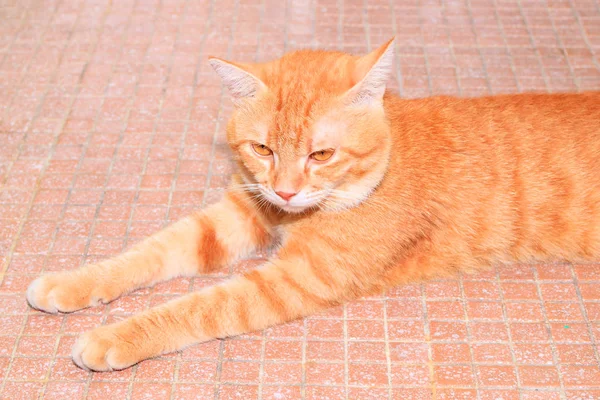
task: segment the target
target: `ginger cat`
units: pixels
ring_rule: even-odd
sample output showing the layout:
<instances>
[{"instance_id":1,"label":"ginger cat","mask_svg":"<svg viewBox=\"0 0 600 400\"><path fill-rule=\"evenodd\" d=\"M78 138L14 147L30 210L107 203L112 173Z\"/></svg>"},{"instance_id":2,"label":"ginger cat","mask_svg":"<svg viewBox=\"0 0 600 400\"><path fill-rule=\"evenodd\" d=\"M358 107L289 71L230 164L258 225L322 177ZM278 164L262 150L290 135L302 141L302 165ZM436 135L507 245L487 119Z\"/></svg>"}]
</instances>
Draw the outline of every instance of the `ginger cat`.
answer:
<instances>
[{"instance_id":1,"label":"ginger cat","mask_svg":"<svg viewBox=\"0 0 600 400\"><path fill-rule=\"evenodd\" d=\"M240 334L296 319L390 286L463 271L475 271L497 262L565 260L576 261L600 260L600 93L572 94L528 94L466 99L447 97L405 100L386 92L386 82L392 68L393 45L393 40L364 57L326 51L298 51L266 64L239 64L212 58L211 63L235 99L236 107L227 129L228 140L240 170L222 201L174 224L138 244L120 256L75 270L40 277L31 284L26 294L30 306L49 313L69 312L111 301L132 290L178 276L190 276L209 271L278 242L277 255L256 270L140 313L132 318L85 333L77 340L72 353L76 365L99 372L126 368L145 359L208 340Z\"/></svg>"}]
</instances>

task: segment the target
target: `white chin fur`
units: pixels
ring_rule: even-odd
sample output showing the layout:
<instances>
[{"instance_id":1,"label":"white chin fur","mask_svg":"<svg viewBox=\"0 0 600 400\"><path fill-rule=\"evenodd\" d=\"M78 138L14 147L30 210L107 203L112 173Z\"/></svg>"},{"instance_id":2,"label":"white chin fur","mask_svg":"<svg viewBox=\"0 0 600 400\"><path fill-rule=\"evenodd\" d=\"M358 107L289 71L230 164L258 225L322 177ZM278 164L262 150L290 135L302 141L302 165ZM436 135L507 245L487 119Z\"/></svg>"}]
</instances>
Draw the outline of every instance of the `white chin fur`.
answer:
<instances>
[{"instance_id":1,"label":"white chin fur","mask_svg":"<svg viewBox=\"0 0 600 400\"><path fill-rule=\"evenodd\" d=\"M305 211L311 207L312 206L303 206L281 205L277 205L278 207L287 212L292 213L300 213Z\"/></svg>"}]
</instances>

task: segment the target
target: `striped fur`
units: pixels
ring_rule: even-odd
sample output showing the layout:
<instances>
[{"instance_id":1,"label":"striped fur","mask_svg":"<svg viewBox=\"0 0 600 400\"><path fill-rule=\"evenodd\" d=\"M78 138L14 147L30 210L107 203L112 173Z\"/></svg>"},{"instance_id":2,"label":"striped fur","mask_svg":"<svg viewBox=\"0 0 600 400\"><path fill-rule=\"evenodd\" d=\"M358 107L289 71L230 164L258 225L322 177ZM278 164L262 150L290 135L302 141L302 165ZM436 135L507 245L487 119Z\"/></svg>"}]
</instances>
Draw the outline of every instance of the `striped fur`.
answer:
<instances>
[{"instance_id":1,"label":"striped fur","mask_svg":"<svg viewBox=\"0 0 600 400\"><path fill-rule=\"evenodd\" d=\"M171 352L202 341L236 335L293 320L361 296L403 283L485 268L493 263L561 260L588 261L600 259L600 94L512 95L472 99L444 97L406 101L384 92L382 85L391 68L392 42L362 58L334 52L306 51L293 53L271 63L257 65L235 64L215 59L211 61L236 98L236 108L228 126L228 139L240 168L222 202L180 221L144 241L121 256L76 270L43 276L31 284L26 298L33 307L48 312L68 312L110 301L131 290L177 276L191 276L233 262L256 249L279 243L276 254L261 267L225 282L172 301L115 324L100 327L82 335L73 349L74 362L83 368L101 371L126 368L144 359ZM329 148L336 150L327 162L311 162L310 153ZM271 158L257 155L250 144L260 143L272 150ZM297 192L298 202L278 200L276 191Z\"/></svg>"}]
</instances>

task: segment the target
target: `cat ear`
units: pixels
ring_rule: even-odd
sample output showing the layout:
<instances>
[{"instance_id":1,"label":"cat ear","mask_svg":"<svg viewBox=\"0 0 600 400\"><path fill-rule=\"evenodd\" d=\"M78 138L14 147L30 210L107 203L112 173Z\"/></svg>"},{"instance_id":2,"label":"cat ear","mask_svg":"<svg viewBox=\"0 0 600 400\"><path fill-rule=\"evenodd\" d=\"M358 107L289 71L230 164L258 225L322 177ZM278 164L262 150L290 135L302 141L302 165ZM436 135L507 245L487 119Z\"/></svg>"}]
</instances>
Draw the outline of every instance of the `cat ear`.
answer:
<instances>
[{"instance_id":1,"label":"cat ear","mask_svg":"<svg viewBox=\"0 0 600 400\"><path fill-rule=\"evenodd\" d=\"M228 89L236 101L237 100L255 97L258 92L262 90L266 90L266 85L255 74L259 71L254 71L253 66L246 64L234 63L214 57L210 57L209 62L216 72L221 78L223 83Z\"/></svg>"},{"instance_id":2,"label":"cat ear","mask_svg":"<svg viewBox=\"0 0 600 400\"><path fill-rule=\"evenodd\" d=\"M352 88L346 94L348 100L355 104L362 103L381 102L385 92L387 81L392 71L394 54L394 37L385 44L376 50L358 59L354 65L354 70L352 74L352 81L356 82Z\"/></svg>"}]
</instances>

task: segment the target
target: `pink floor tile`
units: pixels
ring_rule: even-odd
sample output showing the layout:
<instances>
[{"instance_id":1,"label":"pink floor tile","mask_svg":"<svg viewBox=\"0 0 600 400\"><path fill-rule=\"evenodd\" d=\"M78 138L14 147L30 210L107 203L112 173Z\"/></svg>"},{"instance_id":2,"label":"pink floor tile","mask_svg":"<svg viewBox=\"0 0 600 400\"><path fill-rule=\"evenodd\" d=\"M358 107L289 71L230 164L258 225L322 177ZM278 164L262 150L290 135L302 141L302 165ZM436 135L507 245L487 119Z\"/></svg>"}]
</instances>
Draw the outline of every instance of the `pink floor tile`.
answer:
<instances>
[{"instance_id":1,"label":"pink floor tile","mask_svg":"<svg viewBox=\"0 0 600 400\"><path fill-rule=\"evenodd\" d=\"M305 46L363 52L395 35L397 39L397 73L391 84L405 98L442 94L465 96L528 91L600 90L600 4L596 1L443 1L351 2L343 0L287 1L239 1L30 0L3 2L0 6L0 250L0 399L424 399L600 399L600 264L513 265L465 277L394 288L385 295L357 301L304 320L235 338L206 343L111 374L91 374L75 367L68 356L77 334L100 324L108 323L259 265L260 259L249 260L206 277L179 279L136 292L109 305L65 316L44 315L27 308L23 294L30 281L43 272L69 269L112 255L179 217L218 199L233 169L225 149L223 125L233 106L207 62L209 53L248 62L266 60Z\"/></svg>"}]
</instances>

